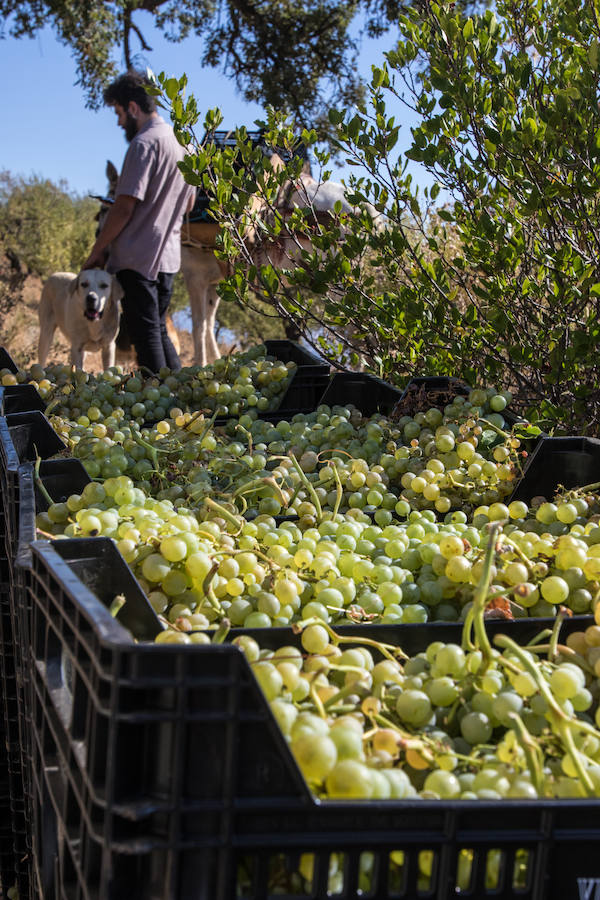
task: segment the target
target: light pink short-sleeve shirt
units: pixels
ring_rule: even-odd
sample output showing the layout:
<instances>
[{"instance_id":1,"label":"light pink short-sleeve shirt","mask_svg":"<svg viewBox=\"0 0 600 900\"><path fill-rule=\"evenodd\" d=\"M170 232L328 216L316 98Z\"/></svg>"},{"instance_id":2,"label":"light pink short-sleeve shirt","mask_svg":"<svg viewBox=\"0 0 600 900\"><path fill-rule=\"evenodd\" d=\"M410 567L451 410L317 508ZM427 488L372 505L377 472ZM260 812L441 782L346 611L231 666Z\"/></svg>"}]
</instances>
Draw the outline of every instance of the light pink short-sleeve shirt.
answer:
<instances>
[{"instance_id":1,"label":"light pink short-sleeve shirt","mask_svg":"<svg viewBox=\"0 0 600 900\"><path fill-rule=\"evenodd\" d=\"M115 273L123 269L132 269L148 279L155 279L159 272L174 273L180 269L180 237L182 218L195 191L183 178L176 164L184 158L185 151L177 141L171 128L159 115L149 120L133 138L126 154L116 190L116 196L125 195L134 197L138 200L131 219L110 246L108 270Z\"/></svg>"}]
</instances>

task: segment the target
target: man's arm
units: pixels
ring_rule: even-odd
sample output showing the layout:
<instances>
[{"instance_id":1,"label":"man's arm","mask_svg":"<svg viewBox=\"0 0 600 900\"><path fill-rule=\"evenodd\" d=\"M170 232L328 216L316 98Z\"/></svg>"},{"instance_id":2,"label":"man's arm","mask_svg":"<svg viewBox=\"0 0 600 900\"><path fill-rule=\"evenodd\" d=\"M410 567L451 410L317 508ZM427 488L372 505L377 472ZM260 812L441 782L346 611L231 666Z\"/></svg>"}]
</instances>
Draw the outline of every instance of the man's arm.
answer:
<instances>
[{"instance_id":1,"label":"man's arm","mask_svg":"<svg viewBox=\"0 0 600 900\"><path fill-rule=\"evenodd\" d=\"M97 238L88 258L81 269L102 268L105 264L107 256L107 249L110 244L121 232L131 219L138 200L132 196L120 194L116 198L107 215L105 223Z\"/></svg>"}]
</instances>

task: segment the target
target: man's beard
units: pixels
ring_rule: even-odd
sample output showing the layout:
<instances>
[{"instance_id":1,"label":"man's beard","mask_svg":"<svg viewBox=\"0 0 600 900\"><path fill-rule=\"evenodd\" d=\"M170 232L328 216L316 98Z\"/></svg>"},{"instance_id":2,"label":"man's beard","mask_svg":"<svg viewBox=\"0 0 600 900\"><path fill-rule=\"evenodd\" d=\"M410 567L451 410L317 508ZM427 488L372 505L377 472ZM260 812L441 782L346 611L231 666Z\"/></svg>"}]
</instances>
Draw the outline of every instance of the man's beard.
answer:
<instances>
[{"instance_id":1,"label":"man's beard","mask_svg":"<svg viewBox=\"0 0 600 900\"><path fill-rule=\"evenodd\" d=\"M126 140L129 142L131 142L137 133L138 129L138 124L136 119L128 112L126 114L126 120L124 128Z\"/></svg>"}]
</instances>

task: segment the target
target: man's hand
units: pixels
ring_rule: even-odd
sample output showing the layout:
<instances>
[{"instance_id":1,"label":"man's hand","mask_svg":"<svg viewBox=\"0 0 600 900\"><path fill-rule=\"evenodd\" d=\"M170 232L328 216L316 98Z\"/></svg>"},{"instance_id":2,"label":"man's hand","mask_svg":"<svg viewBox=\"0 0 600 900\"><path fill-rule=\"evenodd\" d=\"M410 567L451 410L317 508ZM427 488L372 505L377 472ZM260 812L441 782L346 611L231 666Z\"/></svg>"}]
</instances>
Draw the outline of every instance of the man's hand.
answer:
<instances>
[{"instance_id":1,"label":"man's hand","mask_svg":"<svg viewBox=\"0 0 600 900\"><path fill-rule=\"evenodd\" d=\"M93 249L88 258L81 267L81 271L97 268L103 269L106 263L108 256L108 251L106 249L95 251Z\"/></svg>"},{"instance_id":2,"label":"man's hand","mask_svg":"<svg viewBox=\"0 0 600 900\"><path fill-rule=\"evenodd\" d=\"M103 227L97 238L88 258L84 264L83 269L88 269L98 267L103 268L108 258L108 248L112 240L118 236L131 219L138 200L132 196L126 195L119 195L110 209Z\"/></svg>"}]
</instances>

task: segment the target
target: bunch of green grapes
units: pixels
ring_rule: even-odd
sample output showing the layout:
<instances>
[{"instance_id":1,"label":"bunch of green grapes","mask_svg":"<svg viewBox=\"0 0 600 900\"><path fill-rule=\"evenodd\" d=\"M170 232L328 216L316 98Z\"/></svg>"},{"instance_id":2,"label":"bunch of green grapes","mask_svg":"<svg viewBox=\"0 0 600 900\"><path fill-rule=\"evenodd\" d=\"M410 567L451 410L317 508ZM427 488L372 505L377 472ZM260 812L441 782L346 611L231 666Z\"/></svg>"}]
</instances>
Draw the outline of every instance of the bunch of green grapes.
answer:
<instances>
[{"instance_id":1,"label":"bunch of green grapes","mask_svg":"<svg viewBox=\"0 0 600 900\"><path fill-rule=\"evenodd\" d=\"M222 416L236 417L251 409L261 412L277 410L297 367L294 362L283 363L266 354L263 344L248 351L224 357L209 366L185 368L175 376L180 386L174 392L178 405L191 410L204 409Z\"/></svg>"},{"instance_id":2,"label":"bunch of green grapes","mask_svg":"<svg viewBox=\"0 0 600 900\"><path fill-rule=\"evenodd\" d=\"M90 426L54 416L50 420L58 434L66 441L75 457L81 460L91 478L100 479L126 475L132 478L139 487L156 498L176 500L186 498L193 504L210 494L228 499L243 494L248 483L255 482L255 489L249 488L253 502L261 488L263 496L270 496L274 491L286 501L274 481L272 472L266 469L267 458L261 445L249 452L244 444L223 439L219 429L201 413L190 413L173 406L168 417L142 429L136 422L120 423L118 427L107 426L105 422L97 422ZM248 504L241 499L240 507L247 508Z\"/></svg>"},{"instance_id":3,"label":"bunch of green grapes","mask_svg":"<svg viewBox=\"0 0 600 900\"><path fill-rule=\"evenodd\" d=\"M314 413L296 415L289 421L282 420L276 424L254 419L249 413L238 420L255 443L261 442L274 454L294 453L297 457L318 458L317 466L326 465L334 458L364 460L371 467L379 465L384 469L389 490L397 494L403 509L406 501L414 509L432 509L441 514L453 509L471 510L481 504L501 501L511 493L521 473L522 452L519 440L506 431L506 423L501 414L488 407L493 401L506 403L506 398L493 392L473 391L469 396L479 401L481 406L461 396L443 410L433 407L412 417L406 416L395 422L381 415L363 417L353 406L319 407ZM487 399L482 403L480 393Z\"/></svg>"},{"instance_id":4,"label":"bunch of green grapes","mask_svg":"<svg viewBox=\"0 0 600 900\"><path fill-rule=\"evenodd\" d=\"M548 647L533 645L522 649L505 635L497 639L504 652L435 641L422 652L406 658L401 648L353 638L341 639L321 623L308 623L302 632L302 650L290 645L267 651L248 635L236 638L309 785L322 798L398 799L417 796L426 799L481 799L600 796L600 732L589 720L595 704L588 673L575 661L547 658Z\"/></svg>"},{"instance_id":5,"label":"bunch of green grapes","mask_svg":"<svg viewBox=\"0 0 600 900\"><path fill-rule=\"evenodd\" d=\"M236 556L244 545L244 535L234 538L229 531L231 523L216 516L211 520L201 521L193 510L181 504L177 506L170 500L159 500L149 497L125 475L107 479L104 483L90 482L81 493L69 496L65 502L53 503L36 517L36 526L43 535L69 537L104 536L112 539L137 578L156 612L175 622L182 616L186 619L184 627L188 631L206 626L224 615L225 611L216 596L221 585L232 579L223 577L225 560Z\"/></svg>"},{"instance_id":6,"label":"bunch of green grapes","mask_svg":"<svg viewBox=\"0 0 600 900\"><path fill-rule=\"evenodd\" d=\"M378 524L390 524L394 518L393 512L398 502L398 495L388 490L388 478L380 465L371 466L364 460L341 456L324 458L313 451L306 451L297 460L294 454L273 456L271 452L273 448L261 443L254 446L249 456L240 442L233 442L230 446L240 458L258 460L262 464L238 475L231 494L239 500L244 513L250 516L261 514L277 516L294 515L301 519L301 525L313 525L318 523L325 513L339 512L343 514L350 512L357 518L367 522L369 513Z\"/></svg>"},{"instance_id":7,"label":"bunch of green grapes","mask_svg":"<svg viewBox=\"0 0 600 900\"><path fill-rule=\"evenodd\" d=\"M35 366L14 374L5 372L5 384L32 383L56 415L84 425L102 422L109 427L116 427L124 418L140 425L164 419L174 406L193 411L203 409L223 415L235 416L254 407L259 411L276 410L297 366L292 362L285 364L266 354L264 344L245 352L224 357L207 367L188 366L175 373L165 367L155 376L145 374L143 370L129 373L116 366L95 376L65 365Z\"/></svg>"},{"instance_id":8,"label":"bunch of green grapes","mask_svg":"<svg viewBox=\"0 0 600 900\"><path fill-rule=\"evenodd\" d=\"M118 427L107 426L105 422L97 422L90 426L53 416L51 422L56 431L67 443L75 457L81 460L91 478L107 478L122 474L130 476L139 486L163 499L160 495L169 485L172 499L184 495L190 471L203 465L219 445L212 429L212 422L200 414L184 414L178 407L172 407L168 417L149 427L141 428L136 422L120 423Z\"/></svg>"},{"instance_id":9,"label":"bunch of green grapes","mask_svg":"<svg viewBox=\"0 0 600 900\"><path fill-rule=\"evenodd\" d=\"M364 619L388 622L426 621L428 608L419 602L420 590L414 583L412 571L402 566L410 541L404 526L379 526L340 516L335 521L325 520L317 527L301 529L295 522L285 522L278 526L272 518L264 515L249 523L234 513L234 504L218 504L208 496L194 506L186 506L186 499L158 500L149 497L126 476L122 475L101 483L91 482L80 495L73 495L64 503L53 504L36 518L38 527L44 534L72 536L103 535L115 538L122 553L149 594L160 590L167 598L159 611L171 617L193 613L201 598L191 598L187 592L188 552L179 544L180 558L172 558L161 544L153 553L152 563L143 564L160 536L180 522L189 527L190 517L203 529L219 529L226 544L215 551L220 557L210 582L210 596L219 602L212 605L237 626L254 627L281 625L317 615L327 622ZM163 590L164 581L186 584L183 614L181 597L170 588ZM135 524L140 517L149 525L149 531Z\"/></svg>"},{"instance_id":10,"label":"bunch of green grapes","mask_svg":"<svg viewBox=\"0 0 600 900\"><path fill-rule=\"evenodd\" d=\"M502 520L506 522L499 543L493 573L493 592L509 597L514 613L525 609L530 616L553 616L559 606L564 605L576 614L589 614L593 609L600 591L600 529L597 518L600 508L600 498L594 495L578 496L576 491L572 496L558 496L555 503L544 502L531 509L522 501L514 501L507 506L499 503L477 508L473 517L473 526L484 530L491 521ZM468 553L465 561L456 564L468 571Z\"/></svg>"},{"instance_id":11,"label":"bunch of green grapes","mask_svg":"<svg viewBox=\"0 0 600 900\"><path fill-rule=\"evenodd\" d=\"M303 499L297 511L304 514L299 520L276 523L270 515L261 514L251 522L243 520L236 505L240 495L222 493L215 504L211 465L237 463L244 457L227 457L208 452L210 462L193 470L184 492L177 483L146 503L163 502L176 509L185 506L199 522L215 518L232 523L240 538L233 539L233 552L250 549L252 556L241 560L250 567L239 581L235 563L228 562L215 573L213 587L224 614L237 626L254 627L284 625L315 616L330 624L345 620L396 623L461 620L468 612L481 577L491 521L509 520L496 544L488 599L503 600L507 617L554 616L562 604L577 613L589 612L599 589L600 529L593 520L560 525L562 533L558 536L530 531L527 506L518 502L479 508L473 522L462 512L447 514L445 522L437 522L432 510L411 511L406 521L379 525L357 509L335 514L325 511L318 521L301 506L311 506ZM65 521L65 533L86 534L80 522L93 489L89 489L76 510L78 523ZM169 572L175 562L185 569L185 559L167 561ZM109 498L112 494L112 480L104 483ZM185 455L185 446L177 442L177 452ZM126 485L133 487L126 475L120 475ZM118 508L119 516L135 514ZM45 518L42 530L52 533ZM263 470L258 470L260 484L264 482ZM549 513L542 505L536 515ZM197 452L193 439L189 445Z\"/></svg>"}]
</instances>

